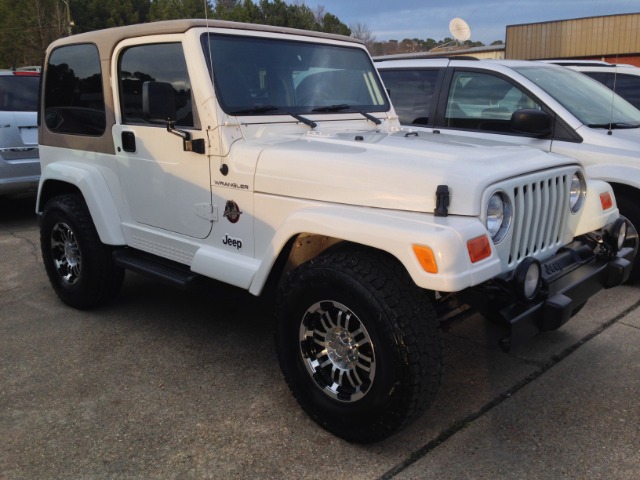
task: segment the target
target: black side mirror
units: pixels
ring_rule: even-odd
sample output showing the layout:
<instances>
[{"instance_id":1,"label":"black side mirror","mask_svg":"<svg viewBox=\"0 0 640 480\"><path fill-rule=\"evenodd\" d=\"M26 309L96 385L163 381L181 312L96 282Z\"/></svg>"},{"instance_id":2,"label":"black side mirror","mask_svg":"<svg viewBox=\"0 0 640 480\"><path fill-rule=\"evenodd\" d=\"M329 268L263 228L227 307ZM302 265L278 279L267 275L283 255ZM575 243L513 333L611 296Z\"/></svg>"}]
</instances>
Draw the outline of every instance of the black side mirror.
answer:
<instances>
[{"instance_id":1,"label":"black side mirror","mask_svg":"<svg viewBox=\"0 0 640 480\"><path fill-rule=\"evenodd\" d=\"M175 91L173 87L170 83L163 82L145 81L142 87L143 114L145 118L152 122L167 122L171 123L176 121L176 114Z\"/></svg>"},{"instance_id":2,"label":"black side mirror","mask_svg":"<svg viewBox=\"0 0 640 480\"><path fill-rule=\"evenodd\" d=\"M551 118L545 111L534 109L521 109L514 112L511 117L511 128L514 132L523 134L532 135L539 137L544 137L552 133L551 123L552 124Z\"/></svg>"},{"instance_id":3,"label":"black side mirror","mask_svg":"<svg viewBox=\"0 0 640 480\"><path fill-rule=\"evenodd\" d=\"M175 98L175 91L171 83L148 81L143 83L142 95L143 105L143 114L146 119L153 123L165 123L168 132L181 138L183 142L183 150L202 154L206 154L206 147L204 139L192 139L191 132L176 129L175 125L177 114Z\"/></svg>"}]
</instances>

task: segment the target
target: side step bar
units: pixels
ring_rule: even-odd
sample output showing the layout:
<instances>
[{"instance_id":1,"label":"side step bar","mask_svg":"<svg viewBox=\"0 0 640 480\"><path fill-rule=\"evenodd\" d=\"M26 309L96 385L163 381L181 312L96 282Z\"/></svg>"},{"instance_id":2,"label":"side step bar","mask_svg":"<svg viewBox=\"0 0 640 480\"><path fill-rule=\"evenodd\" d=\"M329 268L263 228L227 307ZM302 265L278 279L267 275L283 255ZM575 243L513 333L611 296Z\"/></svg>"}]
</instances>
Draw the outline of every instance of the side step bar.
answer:
<instances>
[{"instance_id":1,"label":"side step bar","mask_svg":"<svg viewBox=\"0 0 640 480\"><path fill-rule=\"evenodd\" d=\"M197 280L203 277L191 271L188 266L141 251L129 248L114 250L112 254L115 263L119 266L124 268L156 279L162 282L182 289L186 289Z\"/></svg>"}]
</instances>

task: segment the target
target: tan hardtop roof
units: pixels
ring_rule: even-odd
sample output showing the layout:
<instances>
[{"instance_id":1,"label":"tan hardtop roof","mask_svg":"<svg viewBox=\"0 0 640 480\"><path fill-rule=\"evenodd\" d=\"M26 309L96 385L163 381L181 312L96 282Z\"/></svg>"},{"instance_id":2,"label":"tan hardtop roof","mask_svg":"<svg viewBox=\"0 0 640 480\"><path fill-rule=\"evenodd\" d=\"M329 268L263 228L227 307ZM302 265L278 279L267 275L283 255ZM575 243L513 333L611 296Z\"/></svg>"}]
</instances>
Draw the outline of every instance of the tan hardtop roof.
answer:
<instances>
[{"instance_id":1,"label":"tan hardtop roof","mask_svg":"<svg viewBox=\"0 0 640 480\"><path fill-rule=\"evenodd\" d=\"M94 43L110 49L109 44L113 46L125 39L157 34L183 33L192 28L201 27L223 28L239 30L258 31L323 38L358 43L363 43L359 40L348 36L283 27L246 23L217 20L195 19L183 19L162 21L118 27L83 33L61 38L55 41L49 46L48 50L64 45L79 43Z\"/></svg>"}]
</instances>

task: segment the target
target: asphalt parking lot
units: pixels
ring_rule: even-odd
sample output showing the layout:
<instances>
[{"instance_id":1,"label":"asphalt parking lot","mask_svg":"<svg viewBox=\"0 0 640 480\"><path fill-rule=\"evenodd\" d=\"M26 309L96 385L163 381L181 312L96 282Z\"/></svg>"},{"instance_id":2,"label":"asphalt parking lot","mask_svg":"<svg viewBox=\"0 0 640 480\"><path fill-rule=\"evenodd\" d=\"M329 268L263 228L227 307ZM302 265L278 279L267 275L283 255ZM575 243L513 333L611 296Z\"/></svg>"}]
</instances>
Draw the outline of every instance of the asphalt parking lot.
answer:
<instances>
[{"instance_id":1,"label":"asphalt parking lot","mask_svg":"<svg viewBox=\"0 0 640 480\"><path fill-rule=\"evenodd\" d=\"M497 347L498 331L476 314L452 323L445 333L445 379L433 408L416 423L381 444L364 446L348 444L321 429L300 410L281 377L274 349L272 316L268 304L240 291L218 284L185 293L129 273L117 302L95 311L76 311L61 304L50 287L42 265L33 199L0 202L0 479L319 479L427 479L496 478L515 479L637 479L640 465L640 286L626 286L602 292L562 329L541 335L506 354Z\"/></svg>"}]
</instances>

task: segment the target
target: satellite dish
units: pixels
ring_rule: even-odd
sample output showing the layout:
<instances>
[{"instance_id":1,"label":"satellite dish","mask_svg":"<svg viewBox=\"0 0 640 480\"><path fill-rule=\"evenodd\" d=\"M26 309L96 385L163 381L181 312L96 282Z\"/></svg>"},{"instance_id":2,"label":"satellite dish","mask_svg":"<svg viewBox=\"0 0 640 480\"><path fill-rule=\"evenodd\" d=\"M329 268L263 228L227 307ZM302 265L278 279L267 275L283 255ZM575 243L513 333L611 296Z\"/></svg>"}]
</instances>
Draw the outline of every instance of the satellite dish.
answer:
<instances>
[{"instance_id":1,"label":"satellite dish","mask_svg":"<svg viewBox=\"0 0 640 480\"><path fill-rule=\"evenodd\" d=\"M451 20L449 25L449 29L454 39L460 42L463 42L470 39L471 35L471 31L469 26L463 19L455 17Z\"/></svg>"}]
</instances>

